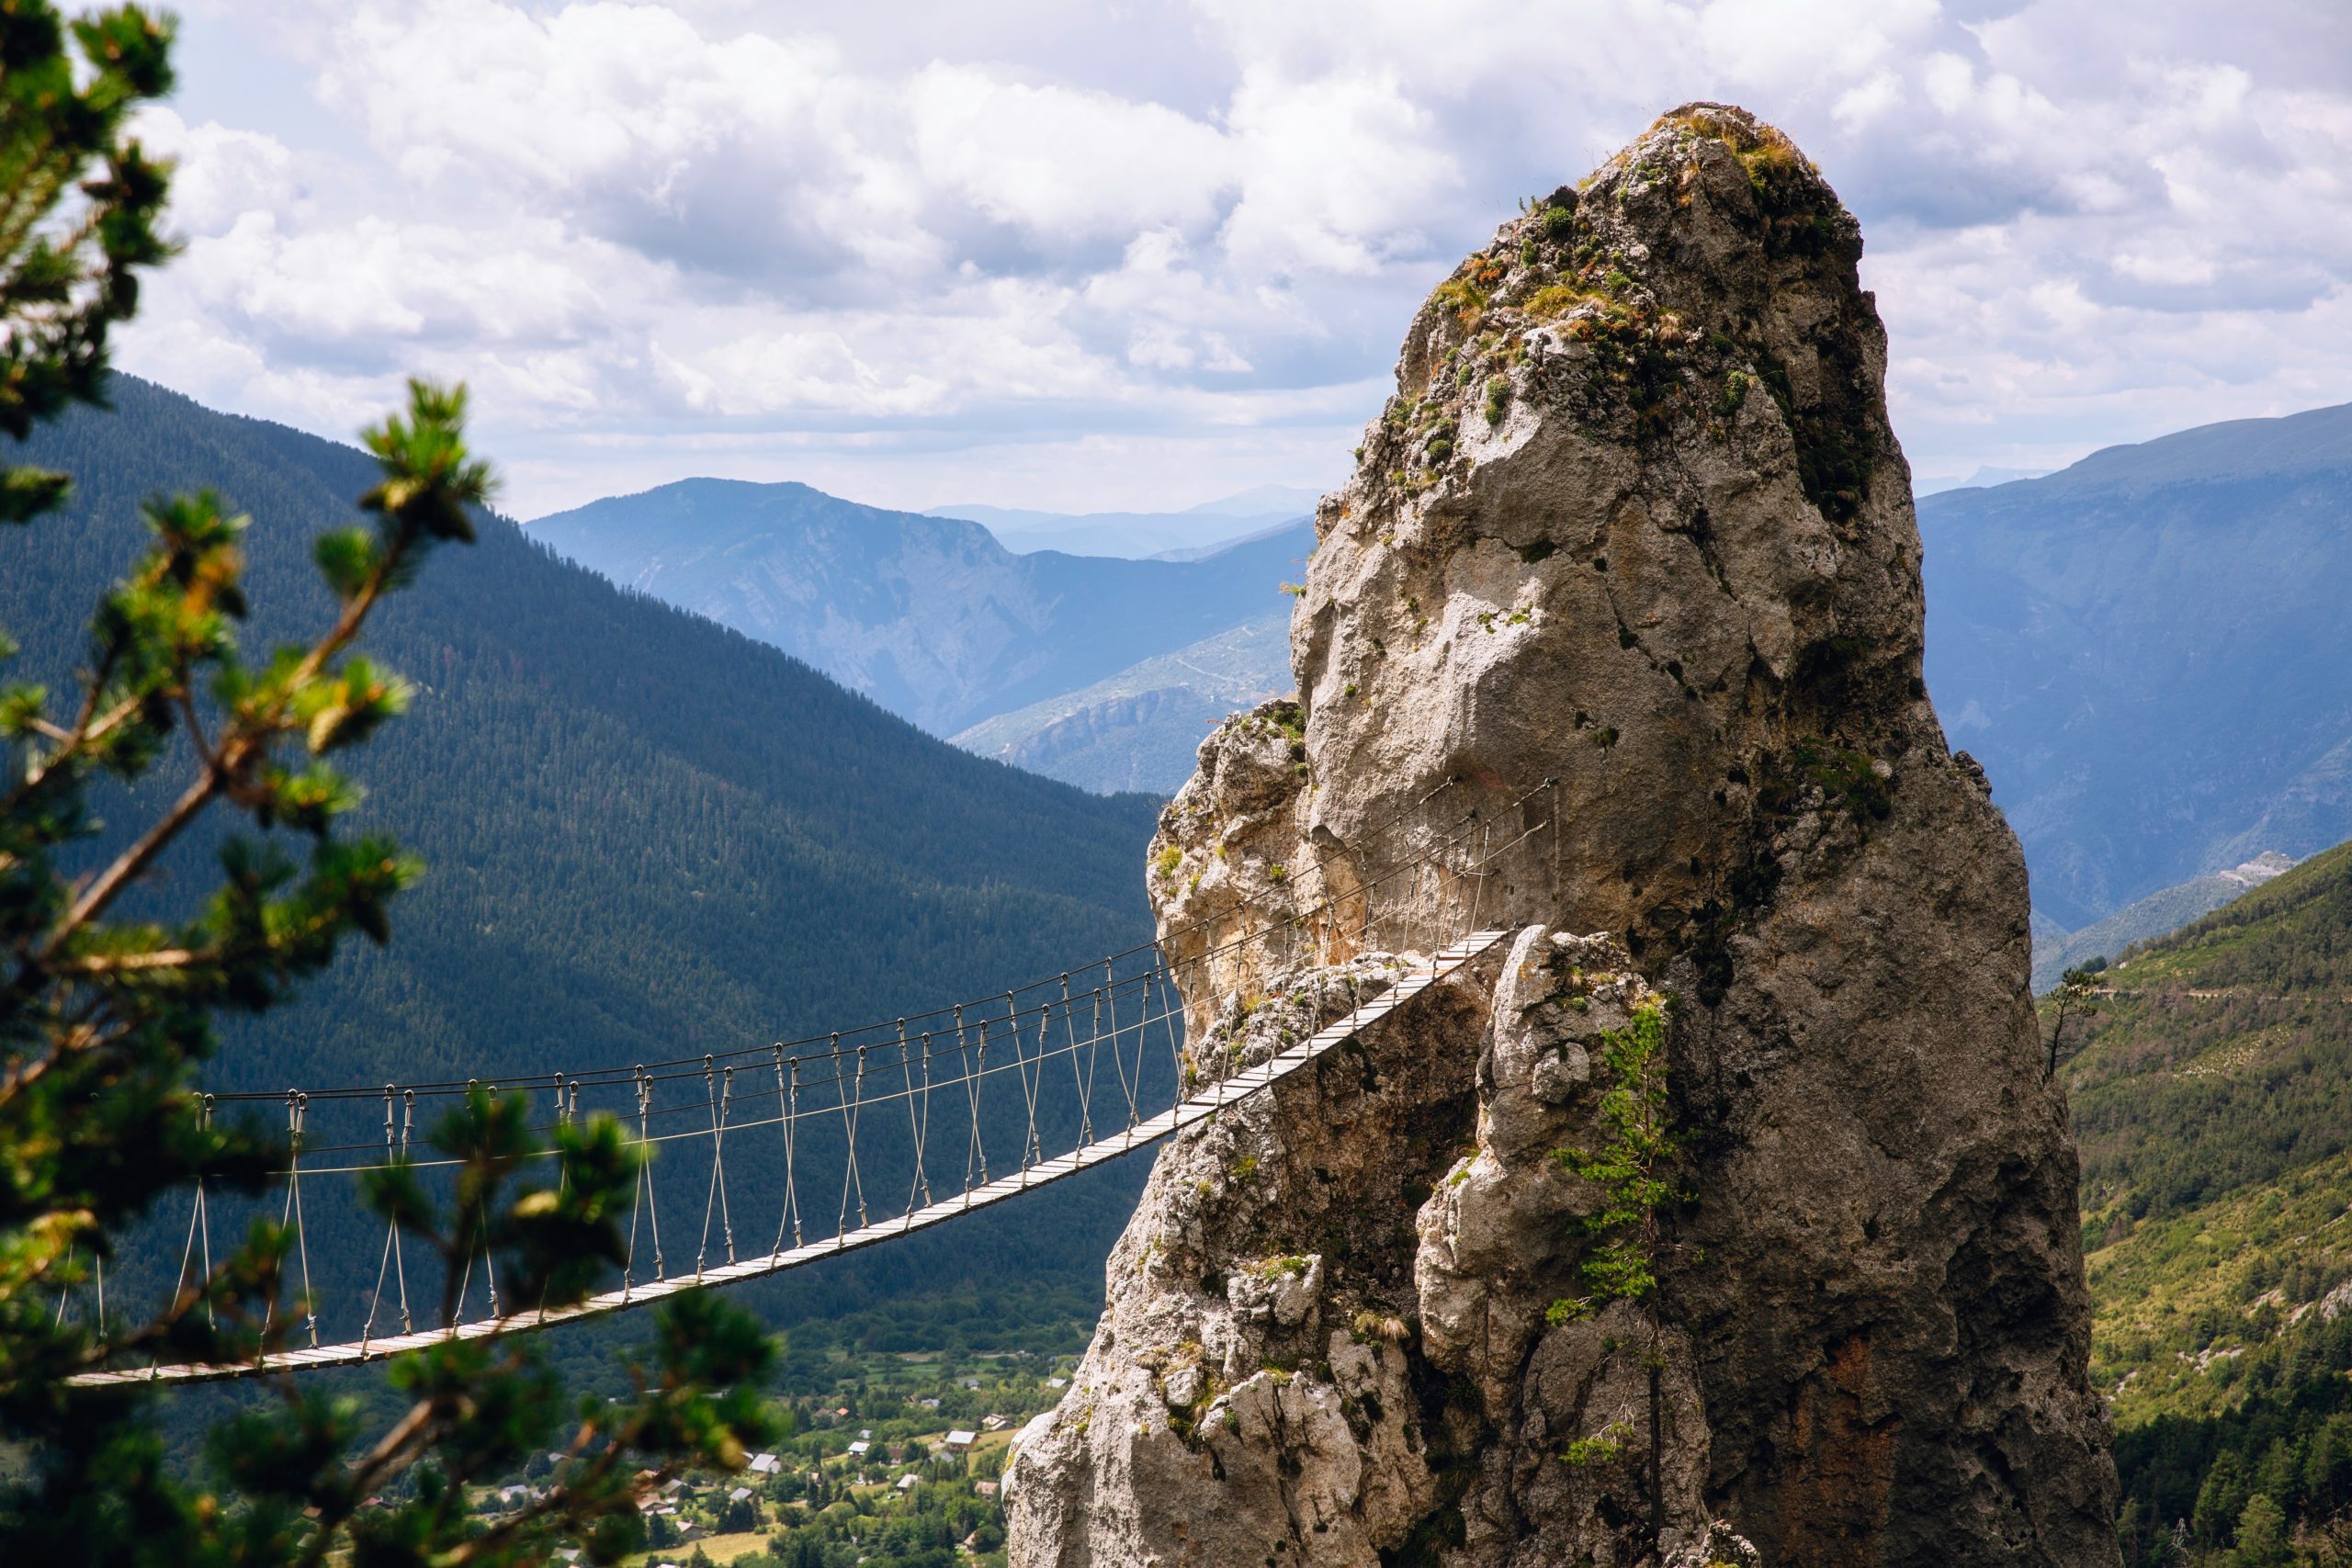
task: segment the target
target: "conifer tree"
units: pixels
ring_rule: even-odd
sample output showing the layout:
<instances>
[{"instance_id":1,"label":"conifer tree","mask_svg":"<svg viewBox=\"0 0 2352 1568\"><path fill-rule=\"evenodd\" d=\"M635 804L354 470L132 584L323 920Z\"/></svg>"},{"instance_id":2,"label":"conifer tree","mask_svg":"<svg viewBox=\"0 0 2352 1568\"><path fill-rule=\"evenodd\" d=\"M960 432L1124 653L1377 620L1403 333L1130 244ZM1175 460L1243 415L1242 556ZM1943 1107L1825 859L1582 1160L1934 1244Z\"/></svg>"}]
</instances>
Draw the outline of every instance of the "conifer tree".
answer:
<instances>
[{"instance_id":1,"label":"conifer tree","mask_svg":"<svg viewBox=\"0 0 2352 1568\"><path fill-rule=\"evenodd\" d=\"M25 1460L0 1496L0 1562L170 1564L506 1564L546 1561L566 1540L603 1562L638 1546L641 1489L685 1463L731 1467L771 1430L757 1393L775 1348L748 1315L689 1294L656 1322L652 1345L629 1367L631 1396L570 1408L527 1336L446 1343L390 1364L400 1416L371 1431L355 1401L328 1399L282 1378L271 1403L216 1429L198 1467L169 1464L150 1398L75 1385L76 1373L160 1359L249 1360L289 1345L306 1309L287 1275L292 1231L264 1221L224 1259L149 1310L102 1309L105 1262L159 1198L201 1178L217 1190L257 1190L289 1157L284 1136L206 1116L196 1086L220 1016L268 1010L330 962L347 935L388 941L391 902L422 869L386 840L344 830L359 797L334 762L402 712L410 687L355 650L370 616L441 545L468 543L493 476L465 445L465 390L413 381L405 408L363 433L381 478L357 502L371 525L322 535L315 554L335 609L306 641L249 659L237 639L245 611L239 518L210 493L158 498L144 509L152 543L96 608L74 690L0 689L0 1446ZM160 227L170 173L129 134L133 114L172 88L170 21L130 4L68 20L47 0L0 0L0 429L17 441L74 405L104 402L109 329L135 313L141 274L168 259ZM518 1099L475 1092L434 1135L463 1197L444 1213L404 1165L375 1175L369 1202L456 1269L487 1254L515 1300L562 1306L592 1292L622 1256L616 1222L640 1158L609 1118L566 1127L542 1148ZM71 477L18 465L0 468L0 523L33 528L67 496ZM548 1450L565 1454L543 1495L493 1521L469 1513L467 1485L509 1476ZM195 872L198 824L226 829L210 874Z\"/></svg>"}]
</instances>

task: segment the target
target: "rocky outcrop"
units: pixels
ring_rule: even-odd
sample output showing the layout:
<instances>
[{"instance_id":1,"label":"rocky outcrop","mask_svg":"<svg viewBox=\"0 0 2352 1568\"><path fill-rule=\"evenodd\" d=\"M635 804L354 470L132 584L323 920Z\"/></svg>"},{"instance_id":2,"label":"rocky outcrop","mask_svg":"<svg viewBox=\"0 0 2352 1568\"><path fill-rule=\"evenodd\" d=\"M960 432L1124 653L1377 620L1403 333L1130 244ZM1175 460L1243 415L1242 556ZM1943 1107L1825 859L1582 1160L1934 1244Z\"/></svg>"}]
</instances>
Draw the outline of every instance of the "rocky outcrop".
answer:
<instances>
[{"instance_id":1,"label":"rocky outcrop","mask_svg":"<svg viewBox=\"0 0 2352 1568\"><path fill-rule=\"evenodd\" d=\"M1351 483L1326 501L1292 638L1300 697L1227 725L1163 817L1148 875L1172 955L1199 960L1186 995L1194 1070L1214 1073L1304 1026L1467 919L1524 927L1512 944L1339 1053L1167 1150L1110 1268L1110 1308L1069 1399L1024 1433L1011 1472L1013 1561L1028 1568L1143 1563L1434 1563L2098 1564L2115 1562L2105 1415L2086 1382L2088 1324L2064 1099L2041 1080L2021 857L1975 769L1950 754L1919 677L1922 602L1907 472L1883 412L1884 335L1857 276L1858 226L1788 140L1738 110L1701 104L1672 113L1595 175L1508 223L1422 307ZM1675 1198L1654 1207L1656 1292L1615 1302L1591 1287L1601 1190L1553 1156L1606 1140L1613 1077L1600 1053L1651 1008L1664 1016ZM1230 942L1281 913L1306 914L1288 942ZM1395 875L1437 844L1447 872Z\"/></svg>"}]
</instances>

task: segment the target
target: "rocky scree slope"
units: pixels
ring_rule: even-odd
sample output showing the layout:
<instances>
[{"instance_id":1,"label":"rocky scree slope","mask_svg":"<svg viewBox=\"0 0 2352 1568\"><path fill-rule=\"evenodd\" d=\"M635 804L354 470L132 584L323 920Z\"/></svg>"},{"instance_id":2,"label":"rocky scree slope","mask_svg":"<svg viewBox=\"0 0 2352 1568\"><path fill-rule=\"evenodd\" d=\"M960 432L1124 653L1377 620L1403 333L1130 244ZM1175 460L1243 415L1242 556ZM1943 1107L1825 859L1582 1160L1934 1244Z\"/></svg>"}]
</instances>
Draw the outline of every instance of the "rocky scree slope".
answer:
<instances>
[{"instance_id":1,"label":"rocky scree slope","mask_svg":"<svg viewBox=\"0 0 2352 1568\"><path fill-rule=\"evenodd\" d=\"M2115 1562L2107 1419L2086 1382L2088 1324L2065 1102L2043 1079L2030 998L2024 864L1973 764L1950 754L1920 680L1922 599L1908 476L1883 408L1884 333L1857 277L1859 227L1788 139L1737 109L1698 104L1668 115L1584 184L1532 205L1436 290L1407 333L1396 396L1368 434L1353 479L1326 502L1291 640L1300 698L1223 728L1161 819L1148 874L1170 955L1207 958L1246 927L1352 896L1472 805L1498 862L1474 894L1482 922L1525 926L1508 954L1430 994L1363 1043L1168 1148L1111 1266L1108 1312L1068 1398L1024 1432L1010 1472L1012 1560L1029 1568L1145 1563L1441 1563L2099 1564ZM1552 1157L1600 1138L1601 1043L1656 994L1668 997L1671 1112L1684 1151L1657 1250L1659 1352L1614 1303L1580 1314L1597 1193ZM1285 953L1237 948L1187 993L1193 1069L1217 1073L1335 1012L1335 980L1375 981L1389 959L1335 940Z\"/></svg>"}]
</instances>

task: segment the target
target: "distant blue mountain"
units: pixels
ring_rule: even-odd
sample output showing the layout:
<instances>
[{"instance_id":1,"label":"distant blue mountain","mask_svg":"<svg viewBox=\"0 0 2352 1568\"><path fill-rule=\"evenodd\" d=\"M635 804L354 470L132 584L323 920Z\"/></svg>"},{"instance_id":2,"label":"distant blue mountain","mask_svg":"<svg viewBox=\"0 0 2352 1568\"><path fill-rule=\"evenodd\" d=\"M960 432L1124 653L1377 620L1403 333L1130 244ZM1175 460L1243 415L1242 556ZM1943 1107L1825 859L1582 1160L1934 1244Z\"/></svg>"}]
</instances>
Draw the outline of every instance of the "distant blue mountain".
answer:
<instances>
[{"instance_id":1,"label":"distant blue mountain","mask_svg":"<svg viewBox=\"0 0 2352 1568\"><path fill-rule=\"evenodd\" d=\"M1258 618L1283 604L1279 584L1298 575L1314 541L1307 519L1194 561L1138 560L1041 551L1014 555L978 523L866 507L805 486L695 479L597 502L529 524L529 535L609 578L783 649L935 734L949 735L992 716L1090 685L1133 665Z\"/></svg>"},{"instance_id":2,"label":"distant blue mountain","mask_svg":"<svg viewBox=\"0 0 2352 1568\"><path fill-rule=\"evenodd\" d=\"M1293 486L1265 484L1184 509L1186 514L1234 517L1255 517L1279 513L1312 514L1320 497L1317 491Z\"/></svg>"},{"instance_id":3,"label":"distant blue mountain","mask_svg":"<svg viewBox=\"0 0 2352 1568\"><path fill-rule=\"evenodd\" d=\"M1929 481L1915 481L1915 494L1922 497L1958 489L1984 488L2043 477L2050 469L2022 469L1981 466L1964 479Z\"/></svg>"},{"instance_id":4,"label":"distant blue mountain","mask_svg":"<svg viewBox=\"0 0 2352 1568\"><path fill-rule=\"evenodd\" d=\"M1312 499L1305 504L1275 507L1263 512L1232 512L1198 508L1174 513L1102 513L1080 514L1001 508L977 504L934 508L927 514L979 523L1008 550L1022 554L1050 549L1078 555L1141 558L1165 557L1198 558L1276 525L1295 522L1312 513Z\"/></svg>"},{"instance_id":5,"label":"distant blue mountain","mask_svg":"<svg viewBox=\"0 0 2352 1568\"><path fill-rule=\"evenodd\" d=\"M2096 453L2064 471L2033 480L1938 493L1920 502L1928 620L1927 679L1952 744L1977 756L2027 851L2037 912L2075 931L2151 895L2277 850L2301 858L2352 836L2352 405L2274 419L2229 422Z\"/></svg>"}]
</instances>

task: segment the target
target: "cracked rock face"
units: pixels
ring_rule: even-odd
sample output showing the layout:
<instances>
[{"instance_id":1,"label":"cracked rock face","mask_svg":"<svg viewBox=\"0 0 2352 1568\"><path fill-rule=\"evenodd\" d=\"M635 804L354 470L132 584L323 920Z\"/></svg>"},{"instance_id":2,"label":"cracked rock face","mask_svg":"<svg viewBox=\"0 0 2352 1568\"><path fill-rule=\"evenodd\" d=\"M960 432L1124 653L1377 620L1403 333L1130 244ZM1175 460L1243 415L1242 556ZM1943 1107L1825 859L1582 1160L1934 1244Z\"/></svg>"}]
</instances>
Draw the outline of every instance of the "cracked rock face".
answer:
<instances>
[{"instance_id":1,"label":"cracked rock face","mask_svg":"<svg viewBox=\"0 0 2352 1568\"><path fill-rule=\"evenodd\" d=\"M2106 1419L2086 1380L2088 1326L2064 1103L2043 1083L2030 995L2024 865L1974 767L1951 756L1918 676L1923 610L1907 472L1883 412L1884 333L1856 278L1859 229L1793 146L1739 110L1695 105L1668 116L1591 178L1510 222L1422 307L1351 484L1326 500L1292 637L1300 697L1227 724L1163 817L1148 874L1170 955L1204 958L1185 995L1194 1068L1214 1076L1320 1021L1393 971L1383 949L1429 948L1466 922L1524 928L1513 942L1318 1066L1170 1145L1110 1267L1110 1310L1066 1403L1025 1432L1010 1476L1017 1564L1204 1563L2113 1563ZM1563 1318L1551 1303L1581 1295L1598 1194L1551 1156L1600 1136L1603 1036L1664 996L1680 1201L1662 1211L1654 1322L1625 1302ZM1242 931L1329 902L1291 942L1223 949ZM1406 882L1397 872L1450 833L1446 873Z\"/></svg>"}]
</instances>

